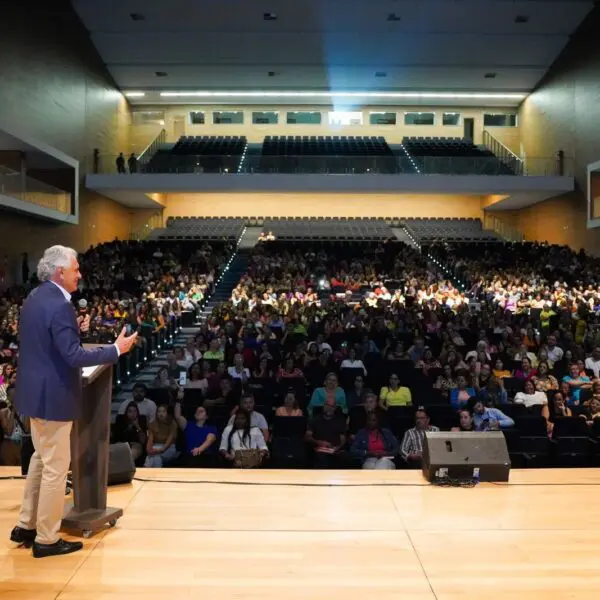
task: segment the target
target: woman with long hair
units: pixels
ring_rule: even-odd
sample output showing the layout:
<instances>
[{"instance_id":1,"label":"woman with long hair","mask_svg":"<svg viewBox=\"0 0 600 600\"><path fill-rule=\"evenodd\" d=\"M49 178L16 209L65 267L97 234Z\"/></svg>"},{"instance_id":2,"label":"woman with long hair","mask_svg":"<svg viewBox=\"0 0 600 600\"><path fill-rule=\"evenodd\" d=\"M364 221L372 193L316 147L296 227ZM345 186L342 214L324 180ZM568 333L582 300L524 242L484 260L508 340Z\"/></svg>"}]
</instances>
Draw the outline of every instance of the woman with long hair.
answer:
<instances>
[{"instance_id":1,"label":"woman with long hair","mask_svg":"<svg viewBox=\"0 0 600 600\"><path fill-rule=\"evenodd\" d=\"M243 409L239 409L234 416L233 423L226 427L221 438L220 451L223 458L235 467L242 468L254 468L260 466L264 460L268 455L268 449L263 435L261 431L258 427L252 427L249 413Z\"/></svg>"},{"instance_id":2,"label":"woman with long hair","mask_svg":"<svg viewBox=\"0 0 600 600\"><path fill-rule=\"evenodd\" d=\"M125 414L117 416L112 433L112 443L118 443L123 442L129 444L136 465L141 466L145 455L145 447L147 439L147 425L146 418L140 414L137 402L132 401L126 407Z\"/></svg>"},{"instance_id":3,"label":"woman with long hair","mask_svg":"<svg viewBox=\"0 0 600 600\"><path fill-rule=\"evenodd\" d=\"M168 411L167 406L161 404L157 409L156 416L156 420L149 424L146 448L147 456L144 465L146 467L154 467L159 468L167 466L172 463L177 459L178 453L175 444L177 436L177 425L175 421Z\"/></svg>"}]
</instances>

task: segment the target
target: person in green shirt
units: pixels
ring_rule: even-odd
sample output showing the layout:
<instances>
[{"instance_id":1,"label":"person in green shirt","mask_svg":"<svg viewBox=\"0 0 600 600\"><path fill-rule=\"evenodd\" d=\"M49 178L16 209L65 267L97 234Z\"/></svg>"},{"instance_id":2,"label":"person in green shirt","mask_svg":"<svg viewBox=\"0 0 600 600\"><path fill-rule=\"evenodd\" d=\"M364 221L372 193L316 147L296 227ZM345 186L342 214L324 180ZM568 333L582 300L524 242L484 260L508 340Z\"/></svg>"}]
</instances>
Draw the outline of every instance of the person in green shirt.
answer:
<instances>
[{"instance_id":1,"label":"person in green shirt","mask_svg":"<svg viewBox=\"0 0 600 600\"><path fill-rule=\"evenodd\" d=\"M224 352L220 348L220 341L216 338L210 341L209 348L203 355L204 360L213 360L224 361Z\"/></svg>"}]
</instances>

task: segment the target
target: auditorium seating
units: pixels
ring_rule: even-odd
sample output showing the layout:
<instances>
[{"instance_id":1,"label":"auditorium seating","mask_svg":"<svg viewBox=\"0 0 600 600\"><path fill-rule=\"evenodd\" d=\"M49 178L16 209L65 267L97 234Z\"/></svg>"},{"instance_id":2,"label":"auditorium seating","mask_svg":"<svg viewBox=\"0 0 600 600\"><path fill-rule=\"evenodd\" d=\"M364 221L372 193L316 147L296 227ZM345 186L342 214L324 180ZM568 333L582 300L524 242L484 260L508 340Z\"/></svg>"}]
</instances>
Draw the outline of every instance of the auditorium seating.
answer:
<instances>
[{"instance_id":1,"label":"auditorium seating","mask_svg":"<svg viewBox=\"0 0 600 600\"><path fill-rule=\"evenodd\" d=\"M307 218L297 218L293 219L265 219L263 231L271 231L279 240L315 240L319 239L338 240L384 240L393 236L392 231L384 219L348 219L326 218L315 219Z\"/></svg>"},{"instance_id":2,"label":"auditorium seating","mask_svg":"<svg viewBox=\"0 0 600 600\"><path fill-rule=\"evenodd\" d=\"M241 219L231 218L220 218L170 217L167 222L167 227L163 229L157 229L152 232L150 239L157 240L236 240L241 236L245 225L245 221Z\"/></svg>"},{"instance_id":3,"label":"auditorium seating","mask_svg":"<svg viewBox=\"0 0 600 600\"><path fill-rule=\"evenodd\" d=\"M158 151L144 168L146 173L232 173L237 172L243 155L247 145L247 140L245 136L182 136L171 149L162 149Z\"/></svg>"},{"instance_id":4,"label":"auditorium seating","mask_svg":"<svg viewBox=\"0 0 600 600\"><path fill-rule=\"evenodd\" d=\"M475 145L471 140L459 138L429 137L404 137L402 143L406 155L414 161L415 170L421 173L456 174L507 175L515 175L515 165L509 164L497 158L490 150L485 147Z\"/></svg>"},{"instance_id":5,"label":"auditorium seating","mask_svg":"<svg viewBox=\"0 0 600 600\"><path fill-rule=\"evenodd\" d=\"M410 218L404 220L404 225L417 241L424 242L430 241L434 239L444 239L450 241L486 241L495 242L500 241L498 237L493 231L484 230L480 219L470 218Z\"/></svg>"},{"instance_id":6,"label":"auditorium seating","mask_svg":"<svg viewBox=\"0 0 600 600\"><path fill-rule=\"evenodd\" d=\"M259 170L263 172L298 173L364 173L368 172L385 173L396 173L396 159L386 140L381 136L265 136L262 147L262 154Z\"/></svg>"}]
</instances>

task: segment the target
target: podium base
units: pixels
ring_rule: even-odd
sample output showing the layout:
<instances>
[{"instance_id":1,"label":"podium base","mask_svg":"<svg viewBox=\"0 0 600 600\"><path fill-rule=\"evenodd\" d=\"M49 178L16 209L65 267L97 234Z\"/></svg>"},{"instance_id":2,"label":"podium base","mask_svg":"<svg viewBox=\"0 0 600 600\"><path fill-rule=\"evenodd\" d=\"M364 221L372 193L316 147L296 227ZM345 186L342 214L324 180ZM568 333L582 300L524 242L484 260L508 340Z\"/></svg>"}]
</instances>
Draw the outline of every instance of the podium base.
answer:
<instances>
[{"instance_id":1,"label":"podium base","mask_svg":"<svg viewBox=\"0 0 600 600\"><path fill-rule=\"evenodd\" d=\"M74 530L83 532L83 537L87 538L107 525L114 527L118 518L123 515L123 510L119 508L108 507L104 509L91 509L77 513L74 508L70 510L62 520L62 529Z\"/></svg>"}]
</instances>

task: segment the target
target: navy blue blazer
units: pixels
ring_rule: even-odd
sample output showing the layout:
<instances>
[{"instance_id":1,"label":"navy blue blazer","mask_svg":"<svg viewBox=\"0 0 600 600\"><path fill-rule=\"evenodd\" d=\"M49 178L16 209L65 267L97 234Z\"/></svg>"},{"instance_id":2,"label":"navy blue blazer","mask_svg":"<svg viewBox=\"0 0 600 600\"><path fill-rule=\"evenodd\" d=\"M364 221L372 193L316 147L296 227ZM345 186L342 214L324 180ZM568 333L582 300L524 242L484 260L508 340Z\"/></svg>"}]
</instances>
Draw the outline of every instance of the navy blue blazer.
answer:
<instances>
[{"instance_id":1,"label":"navy blue blazer","mask_svg":"<svg viewBox=\"0 0 600 600\"><path fill-rule=\"evenodd\" d=\"M31 292L23 304L19 326L19 354L16 385L15 405L18 411L28 417L59 421L72 421L78 417L82 395L81 382L81 367L115 363L118 359L118 352L115 346L86 350L82 348L73 304L67 300L61 290L50 281L43 283Z\"/></svg>"}]
</instances>

